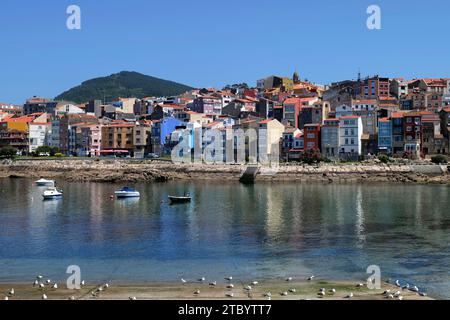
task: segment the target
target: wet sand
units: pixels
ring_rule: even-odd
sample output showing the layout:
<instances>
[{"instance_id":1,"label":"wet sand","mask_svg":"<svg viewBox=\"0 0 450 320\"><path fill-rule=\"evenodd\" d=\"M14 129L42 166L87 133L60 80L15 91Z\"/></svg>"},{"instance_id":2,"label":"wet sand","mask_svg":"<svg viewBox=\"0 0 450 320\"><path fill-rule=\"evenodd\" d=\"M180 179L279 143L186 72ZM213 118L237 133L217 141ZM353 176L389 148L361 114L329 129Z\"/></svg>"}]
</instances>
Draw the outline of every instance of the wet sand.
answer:
<instances>
[{"instance_id":1,"label":"wet sand","mask_svg":"<svg viewBox=\"0 0 450 320\"><path fill-rule=\"evenodd\" d=\"M180 283L151 284L139 285L126 285L110 284L107 289L102 285L91 285L87 284L79 290L68 290L65 285L59 284L59 289L52 289L48 285L43 290L30 284L0 284L0 299L2 301L12 287L16 293L8 300L42 300L43 294L47 295L48 300L66 300L72 297L76 300L129 300L132 296L139 300L269 300L264 294L270 292L272 300L381 300L389 300L383 293L386 290L390 290L394 293L400 290L403 300L430 300L430 297L423 297L416 293L409 290L399 288L391 284L383 283L381 290L370 290L365 286L359 287L353 282L316 280L310 281L287 281L283 280L262 282L255 285L230 282L225 280L212 287L208 282ZM326 295L322 297L318 295L320 288L325 288ZM226 288L229 283L234 283L233 289ZM253 288L249 291L243 289L249 285ZM353 297L348 299L349 293L353 293ZM103 287L102 291L97 291L99 287ZM331 289L336 289L335 293L331 293ZM233 292L233 297L226 296ZM287 292L287 297L281 294ZM397 297L392 300L399 300Z\"/></svg>"}]
</instances>

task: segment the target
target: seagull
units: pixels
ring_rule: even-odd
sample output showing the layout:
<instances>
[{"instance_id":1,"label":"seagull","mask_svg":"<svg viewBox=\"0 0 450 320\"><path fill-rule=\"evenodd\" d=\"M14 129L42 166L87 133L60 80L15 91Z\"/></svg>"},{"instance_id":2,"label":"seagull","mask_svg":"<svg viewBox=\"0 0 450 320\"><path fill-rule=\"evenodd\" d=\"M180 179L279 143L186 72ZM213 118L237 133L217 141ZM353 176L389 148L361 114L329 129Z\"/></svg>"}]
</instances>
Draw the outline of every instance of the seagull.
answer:
<instances>
[{"instance_id":1,"label":"seagull","mask_svg":"<svg viewBox=\"0 0 450 320\"><path fill-rule=\"evenodd\" d=\"M288 294L288 292L283 292L279 294L282 296L287 296Z\"/></svg>"},{"instance_id":2,"label":"seagull","mask_svg":"<svg viewBox=\"0 0 450 320\"><path fill-rule=\"evenodd\" d=\"M196 290L194 293L194 295L199 295L200 294L200 290Z\"/></svg>"},{"instance_id":3,"label":"seagull","mask_svg":"<svg viewBox=\"0 0 450 320\"><path fill-rule=\"evenodd\" d=\"M107 283L102 287L105 289L109 288L109 284Z\"/></svg>"},{"instance_id":4,"label":"seagull","mask_svg":"<svg viewBox=\"0 0 450 320\"><path fill-rule=\"evenodd\" d=\"M291 277L289 277L285 280L288 282L292 281L294 279Z\"/></svg>"},{"instance_id":5,"label":"seagull","mask_svg":"<svg viewBox=\"0 0 450 320\"><path fill-rule=\"evenodd\" d=\"M218 284L216 283L218 282L214 281L208 284L211 286L215 286Z\"/></svg>"},{"instance_id":6,"label":"seagull","mask_svg":"<svg viewBox=\"0 0 450 320\"><path fill-rule=\"evenodd\" d=\"M268 292L264 294L264 297L272 297L272 294L269 292Z\"/></svg>"},{"instance_id":7,"label":"seagull","mask_svg":"<svg viewBox=\"0 0 450 320\"><path fill-rule=\"evenodd\" d=\"M383 292L383 295L387 295L390 294L391 290L387 290Z\"/></svg>"},{"instance_id":8,"label":"seagull","mask_svg":"<svg viewBox=\"0 0 450 320\"><path fill-rule=\"evenodd\" d=\"M413 287L409 289L414 292L419 292L419 288L416 286Z\"/></svg>"},{"instance_id":9,"label":"seagull","mask_svg":"<svg viewBox=\"0 0 450 320\"><path fill-rule=\"evenodd\" d=\"M58 287L57 283L55 283L52 287L53 289L57 289Z\"/></svg>"},{"instance_id":10,"label":"seagull","mask_svg":"<svg viewBox=\"0 0 450 320\"><path fill-rule=\"evenodd\" d=\"M255 286L259 284L258 283L257 281L253 281L252 284L253 285Z\"/></svg>"},{"instance_id":11,"label":"seagull","mask_svg":"<svg viewBox=\"0 0 450 320\"><path fill-rule=\"evenodd\" d=\"M288 292L292 293L296 293L296 289L293 288L288 290L290 291Z\"/></svg>"},{"instance_id":12,"label":"seagull","mask_svg":"<svg viewBox=\"0 0 450 320\"><path fill-rule=\"evenodd\" d=\"M320 291L318 294L318 296L325 296L325 292L324 291Z\"/></svg>"},{"instance_id":13,"label":"seagull","mask_svg":"<svg viewBox=\"0 0 450 320\"><path fill-rule=\"evenodd\" d=\"M319 291L325 293L326 289L325 291L325 288L320 288Z\"/></svg>"},{"instance_id":14,"label":"seagull","mask_svg":"<svg viewBox=\"0 0 450 320\"><path fill-rule=\"evenodd\" d=\"M394 296L391 294L390 294L386 297L389 299L394 299Z\"/></svg>"},{"instance_id":15,"label":"seagull","mask_svg":"<svg viewBox=\"0 0 450 320\"><path fill-rule=\"evenodd\" d=\"M42 275L38 275L37 278L39 280L43 279L43 276Z\"/></svg>"},{"instance_id":16,"label":"seagull","mask_svg":"<svg viewBox=\"0 0 450 320\"><path fill-rule=\"evenodd\" d=\"M8 293L8 295L12 296L13 295L15 294L15 291L13 287Z\"/></svg>"},{"instance_id":17,"label":"seagull","mask_svg":"<svg viewBox=\"0 0 450 320\"><path fill-rule=\"evenodd\" d=\"M205 277L203 277L198 280L200 282L204 282L206 280Z\"/></svg>"},{"instance_id":18,"label":"seagull","mask_svg":"<svg viewBox=\"0 0 450 320\"><path fill-rule=\"evenodd\" d=\"M75 300L75 298L76 297L73 296L69 297L69 300Z\"/></svg>"},{"instance_id":19,"label":"seagull","mask_svg":"<svg viewBox=\"0 0 450 320\"><path fill-rule=\"evenodd\" d=\"M52 283L51 282L51 280L49 279L45 282L48 284Z\"/></svg>"},{"instance_id":20,"label":"seagull","mask_svg":"<svg viewBox=\"0 0 450 320\"><path fill-rule=\"evenodd\" d=\"M42 296L42 300L47 300L48 298L46 294L43 294Z\"/></svg>"},{"instance_id":21,"label":"seagull","mask_svg":"<svg viewBox=\"0 0 450 320\"><path fill-rule=\"evenodd\" d=\"M330 293L334 294L335 292L336 294L336 288L335 290L334 288L330 290Z\"/></svg>"},{"instance_id":22,"label":"seagull","mask_svg":"<svg viewBox=\"0 0 450 320\"><path fill-rule=\"evenodd\" d=\"M351 292L346 298L350 299L354 297L354 294Z\"/></svg>"},{"instance_id":23,"label":"seagull","mask_svg":"<svg viewBox=\"0 0 450 320\"><path fill-rule=\"evenodd\" d=\"M81 286L83 286L85 285L85 281L83 281L85 280L81 281L80 285L81 283Z\"/></svg>"},{"instance_id":24,"label":"seagull","mask_svg":"<svg viewBox=\"0 0 450 320\"><path fill-rule=\"evenodd\" d=\"M400 293L402 292L398 291L394 293L394 297L398 297L402 294Z\"/></svg>"},{"instance_id":25,"label":"seagull","mask_svg":"<svg viewBox=\"0 0 450 320\"><path fill-rule=\"evenodd\" d=\"M40 289L42 289L46 286L42 283L40 283L39 286Z\"/></svg>"},{"instance_id":26,"label":"seagull","mask_svg":"<svg viewBox=\"0 0 450 320\"><path fill-rule=\"evenodd\" d=\"M230 277L225 277L225 280L231 281L233 278L232 276L228 276Z\"/></svg>"},{"instance_id":27,"label":"seagull","mask_svg":"<svg viewBox=\"0 0 450 320\"><path fill-rule=\"evenodd\" d=\"M399 280L397 280L396 279L395 284L397 287L401 287Z\"/></svg>"},{"instance_id":28,"label":"seagull","mask_svg":"<svg viewBox=\"0 0 450 320\"><path fill-rule=\"evenodd\" d=\"M233 284L229 284L229 286L228 284L226 288L231 289L235 288L234 287L234 285Z\"/></svg>"},{"instance_id":29,"label":"seagull","mask_svg":"<svg viewBox=\"0 0 450 320\"><path fill-rule=\"evenodd\" d=\"M37 280L35 280L33 284L33 286L38 286L39 285L39 281Z\"/></svg>"},{"instance_id":30,"label":"seagull","mask_svg":"<svg viewBox=\"0 0 450 320\"><path fill-rule=\"evenodd\" d=\"M4 298L5 301L9 300L9 299L6 295Z\"/></svg>"},{"instance_id":31,"label":"seagull","mask_svg":"<svg viewBox=\"0 0 450 320\"><path fill-rule=\"evenodd\" d=\"M403 300L404 299L403 296L399 296L398 299L399 300Z\"/></svg>"},{"instance_id":32,"label":"seagull","mask_svg":"<svg viewBox=\"0 0 450 320\"><path fill-rule=\"evenodd\" d=\"M358 286L356 287L363 287L365 285L361 283L360 283L356 285Z\"/></svg>"},{"instance_id":33,"label":"seagull","mask_svg":"<svg viewBox=\"0 0 450 320\"><path fill-rule=\"evenodd\" d=\"M137 298L133 296L134 297L129 297L129 300L133 301L137 300Z\"/></svg>"},{"instance_id":34,"label":"seagull","mask_svg":"<svg viewBox=\"0 0 450 320\"><path fill-rule=\"evenodd\" d=\"M404 290L409 290L410 286L409 284L405 284L407 285L402 288Z\"/></svg>"},{"instance_id":35,"label":"seagull","mask_svg":"<svg viewBox=\"0 0 450 320\"><path fill-rule=\"evenodd\" d=\"M252 287L251 286L247 286L243 288L245 289L243 290L251 291L252 289Z\"/></svg>"},{"instance_id":36,"label":"seagull","mask_svg":"<svg viewBox=\"0 0 450 320\"><path fill-rule=\"evenodd\" d=\"M306 280L311 281L315 278L315 276L311 276Z\"/></svg>"},{"instance_id":37,"label":"seagull","mask_svg":"<svg viewBox=\"0 0 450 320\"><path fill-rule=\"evenodd\" d=\"M426 297L428 295L425 293L420 293L418 294L422 297Z\"/></svg>"},{"instance_id":38,"label":"seagull","mask_svg":"<svg viewBox=\"0 0 450 320\"><path fill-rule=\"evenodd\" d=\"M183 283L187 283L187 281L186 280L182 278L181 281Z\"/></svg>"},{"instance_id":39,"label":"seagull","mask_svg":"<svg viewBox=\"0 0 450 320\"><path fill-rule=\"evenodd\" d=\"M226 293L226 297L228 297L233 298L234 296L234 294L232 293Z\"/></svg>"}]
</instances>

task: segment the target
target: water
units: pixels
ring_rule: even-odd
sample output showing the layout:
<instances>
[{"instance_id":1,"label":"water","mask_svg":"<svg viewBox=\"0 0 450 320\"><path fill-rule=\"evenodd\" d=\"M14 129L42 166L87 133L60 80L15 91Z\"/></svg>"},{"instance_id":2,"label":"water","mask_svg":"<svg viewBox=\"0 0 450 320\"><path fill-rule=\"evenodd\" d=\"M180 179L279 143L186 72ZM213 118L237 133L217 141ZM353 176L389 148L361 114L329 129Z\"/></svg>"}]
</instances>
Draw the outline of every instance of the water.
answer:
<instances>
[{"instance_id":1,"label":"water","mask_svg":"<svg viewBox=\"0 0 450 320\"><path fill-rule=\"evenodd\" d=\"M177 281L181 278L196 279L202 276L219 280L228 275L244 280L257 279L261 280L289 276L306 277L313 274L325 279L362 281L367 278L366 269L369 265L380 265L383 278L401 279L423 288L434 297L450 299L450 188L446 186L387 185L335 185L284 183L246 186L235 183L174 182L163 184L133 184L141 193L141 200L110 200L109 196L123 185L57 182L64 191L63 200L43 201L41 197L42 190L26 179L0 179L0 283L15 282L32 282L38 273L62 282L67 278L66 269L69 265L80 265L83 278L91 282L133 283ZM188 191L193 197L193 203L170 206L167 201L167 195L182 195Z\"/></svg>"}]
</instances>

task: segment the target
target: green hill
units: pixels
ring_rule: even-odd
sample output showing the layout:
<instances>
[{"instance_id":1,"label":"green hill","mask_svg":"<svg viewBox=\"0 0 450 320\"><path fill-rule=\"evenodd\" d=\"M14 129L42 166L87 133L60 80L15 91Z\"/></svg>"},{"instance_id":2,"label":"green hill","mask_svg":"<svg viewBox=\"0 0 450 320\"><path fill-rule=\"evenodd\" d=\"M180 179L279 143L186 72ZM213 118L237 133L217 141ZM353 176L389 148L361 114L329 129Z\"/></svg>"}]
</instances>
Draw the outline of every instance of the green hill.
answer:
<instances>
[{"instance_id":1,"label":"green hill","mask_svg":"<svg viewBox=\"0 0 450 320\"><path fill-rule=\"evenodd\" d=\"M131 97L141 98L149 96L166 96L179 95L193 88L182 84L153 77L134 72L123 71L119 73L104 77L92 79L84 82L80 85L65 92L56 97L55 100L73 101L77 103L81 103L96 99L111 101L120 97L126 98Z\"/></svg>"}]
</instances>

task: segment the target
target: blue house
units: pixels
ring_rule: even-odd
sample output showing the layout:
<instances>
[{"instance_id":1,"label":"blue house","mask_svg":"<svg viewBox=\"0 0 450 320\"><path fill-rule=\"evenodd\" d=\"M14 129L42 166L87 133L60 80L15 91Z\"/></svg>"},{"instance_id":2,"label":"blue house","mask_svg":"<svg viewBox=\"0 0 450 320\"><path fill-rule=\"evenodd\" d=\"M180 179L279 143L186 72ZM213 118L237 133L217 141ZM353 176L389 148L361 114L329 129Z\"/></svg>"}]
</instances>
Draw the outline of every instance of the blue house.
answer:
<instances>
[{"instance_id":1,"label":"blue house","mask_svg":"<svg viewBox=\"0 0 450 320\"><path fill-rule=\"evenodd\" d=\"M393 146L392 141L393 143L392 132L393 134L392 127L392 120L388 118L381 118L383 119L379 119L379 123L378 124L379 128L378 141L378 145L379 153L382 153L390 155L392 154Z\"/></svg>"},{"instance_id":2,"label":"blue house","mask_svg":"<svg viewBox=\"0 0 450 320\"><path fill-rule=\"evenodd\" d=\"M173 117L168 117L157 121L155 121L152 127L152 141L153 153L160 155L167 154L168 151L164 148L167 143L170 143L171 134L175 131L177 127L185 125L183 122Z\"/></svg>"}]
</instances>

